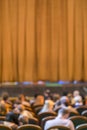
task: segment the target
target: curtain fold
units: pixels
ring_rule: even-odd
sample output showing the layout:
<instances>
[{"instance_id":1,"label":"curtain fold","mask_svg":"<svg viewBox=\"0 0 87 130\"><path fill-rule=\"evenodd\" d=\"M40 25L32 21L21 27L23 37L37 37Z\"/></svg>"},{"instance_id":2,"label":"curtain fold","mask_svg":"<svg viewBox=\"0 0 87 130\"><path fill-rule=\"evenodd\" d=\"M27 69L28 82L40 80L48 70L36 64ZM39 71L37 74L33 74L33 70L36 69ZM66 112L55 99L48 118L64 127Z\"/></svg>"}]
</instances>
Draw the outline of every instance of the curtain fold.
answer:
<instances>
[{"instance_id":1,"label":"curtain fold","mask_svg":"<svg viewBox=\"0 0 87 130\"><path fill-rule=\"evenodd\" d=\"M68 22L67 29L68 38L67 45L68 43L67 48L68 53L67 51L68 55L67 57L68 61L68 77L70 81L74 80L74 50L75 52L74 47L75 43L74 36L75 34L74 33L75 29L74 22L75 24L74 19L75 5L75 1L73 0L68 0L67 7L68 12L67 13L67 24Z\"/></svg>"},{"instance_id":2,"label":"curtain fold","mask_svg":"<svg viewBox=\"0 0 87 130\"><path fill-rule=\"evenodd\" d=\"M86 51L87 45L87 8L86 4L87 6L87 1L85 0L83 2L83 39L84 45L83 43L84 53L84 75L83 79L87 81L87 49Z\"/></svg>"},{"instance_id":3,"label":"curtain fold","mask_svg":"<svg viewBox=\"0 0 87 130\"><path fill-rule=\"evenodd\" d=\"M13 81L20 81L18 82L27 81L35 81L39 80L48 81L55 81L62 80L67 81L78 80L82 80L87 81L87 68L86 70L87 62L87 50L86 52L87 44L87 0L0 0L0 82Z\"/></svg>"},{"instance_id":4,"label":"curtain fold","mask_svg":"<svg viewBox=\"0 0 87 130\"><path fill-rule=\"evenodd\" d=\"M0 81L1 83L2 75L2 66L1 61L2 63L2 47L1 40L2 42L1 31L2 29L1 28L2 24L1 26L1 21L0 23ZM1 13L2 9L1 8L1 3L0 6L0 19L2 17Z\"/></svg>"}]
</instances>

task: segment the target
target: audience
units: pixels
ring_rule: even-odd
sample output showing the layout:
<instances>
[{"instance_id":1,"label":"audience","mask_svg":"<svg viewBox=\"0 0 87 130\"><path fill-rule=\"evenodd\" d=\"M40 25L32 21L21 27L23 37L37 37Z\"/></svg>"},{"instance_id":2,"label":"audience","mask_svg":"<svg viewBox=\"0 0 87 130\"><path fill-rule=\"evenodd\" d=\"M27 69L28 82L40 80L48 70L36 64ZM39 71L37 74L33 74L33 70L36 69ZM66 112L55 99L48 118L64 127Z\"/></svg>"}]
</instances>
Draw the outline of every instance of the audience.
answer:
<instances>
[{"instance_id":1,"label":"audience","mask_svg":"<svg viewBox=\"0 0 87 130\"><path fill-rule=\"evenodd\" d=\"M18 108L14 108L13 110L7 113L6 118L7 121L10 122L14 123L18 125L19 123L18 118L20 114L20 110L19 112Z\"/></svg>"},{"instance_id":2,"label":"audience","mask_svg":"<svg viewBox=\"0 0 87 130\"><path fill-rule=\"evenodd\" d=\"M45 123L45 125L44 130L46 130L51 127L54 126L56 126L61 125L66 126L70 128L70 130L75 130L74 126L71 120L67 119L68 118L70 113L68 109L67 108L63 108L59 110L58 115L55 119L50 120Z\"/></svg>"},{"instance_id":3,"label":"audience","mask_svg":"<svg viewBox=\"0 0 87 130\"><path fill-rule=\"evenodd\" d=\"M12 128L12 130L17 130L17 127L21 125L30 124L29 119L34 120L36 117L38 121L39 120L38 115L38 113L34 113L37 111L35 110L40 110L38 109L34 109L41 107L41 109L39 113L48 112L52 112L56 111L58 108L58 114L56 118L48 121L45 124L44 130L47 130L49 127L57 125L61 125L66 126L70 128L70 130L75 130L74 127L73 123L68 118L70 114L70 112L77 112L76 107L82 106L83 104L83 99L78 90L76 90L72 93L64 92L62 96L58 94L52 93L51 92L48 88L44 93L44 97L42 94L35 94L34 99L29 101L30 100L27 100L25 95L24 94L20 94L15 101L16 102L11 102L9 98L9 94L6 92L3 93L0 102L0 115L3 116L3 114L6 118L6 120L4 121L0 121L0 124L3 124ZM84 101L87 106L87 97L85 98L84 96L85 101Z\"/></svg>"},{"instance_id":4,"label":"audience","mask_svg":"<svg viewBox=\"0 0 87 130\"><path fill-rule=\"evenodd\" d=\"M63 108L67 108L71 111L69 112L75 112L76 114L77 110L75 108L74 109L70 103L70 101L68 97L66 96L64 96L60 98L59 103L60 104L58 104L54 107L54 111L58 110L57 109Z\"/></svg>"},{"instance_id":5,"label":"audience","mask_svg":"<svg viewBox=\"0 0 87 130\"><path fill-rule=\"evenodd\" d=\"M7 92L3 92L2 94L2 98L0 102L1 105L2 103L2 107L3 105L6 109L6 112L9 112L12 107L12 104L9 99L9 94Z\"/></svg>"},{"instance_id":6,"label":"audience","mask_svg":"<svg viewBox=\"0 0 87 130\"><path fill-rule=\"evenodd\" d=\"M9 112L6 116L6 120L12 122L13 122L18 125L19 123L18 118L22 117L20 116L25 116L29 119L30 118L34 118L34 117L30 111L25 110L24 106L21 104L22 105L18 105L15 109L14 107L13 111Z\"/></svg>"}]
</instances>

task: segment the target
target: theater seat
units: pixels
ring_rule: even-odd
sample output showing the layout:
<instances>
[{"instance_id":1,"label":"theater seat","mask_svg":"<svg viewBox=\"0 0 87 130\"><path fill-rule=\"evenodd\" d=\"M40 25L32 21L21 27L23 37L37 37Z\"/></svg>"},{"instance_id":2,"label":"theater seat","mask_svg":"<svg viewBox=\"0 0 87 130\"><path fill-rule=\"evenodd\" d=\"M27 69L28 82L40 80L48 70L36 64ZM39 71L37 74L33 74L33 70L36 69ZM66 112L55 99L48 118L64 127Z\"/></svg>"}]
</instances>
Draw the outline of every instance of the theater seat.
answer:
<instances>
[{"instance_id":1,"label":"theater seat","mask_svg":"<svg viewBox=\"0 0 87 130\"><path fill-rule=\"evenodd\" d=\"M37 125L33 125L27 124L29 125L25 125L18 127L18 129L16 130L41 130L43 129L39 126Z\"/></svg>"},{"instance_id":2,"label":"theater seat","mask_svg":"<svg viewBox=\"0 0 87 130\"><path fill-rule=\"evenodd\" d=\"M54 126L52 127L51 127L48 129L46 130L70 130L70 128L63 126Z\"/></svg>"},{"instance_id":3,"label":"theater seat","mask_svg":"<svg viewBox=\"0 0 87 130\"><path fill-rule=\"evenodd\" d=\"M83 124L78 126L77 125L76 130L87 130L87 124Z\"/></svg>"},{"instance_id":4,"label":"theater seat","mask_svg":"<svg viewBox=\"0 0 87 130\"><path fill-rule=\"evenodd\" d=\"M3 125L0 124L0 130L12 130L10 127Z\"/></svg>"},{"instance_id":5,"label":"theater seat","mask_svg":"<svg viewBox=\"0 0 87 130\"><path fill-rule=\"evenodd\" d=\"M69 118L73 123L75 127L75 128L79 125L87 123L87 118L83 116L73 116Z\"/></svg>"}]
</instances>

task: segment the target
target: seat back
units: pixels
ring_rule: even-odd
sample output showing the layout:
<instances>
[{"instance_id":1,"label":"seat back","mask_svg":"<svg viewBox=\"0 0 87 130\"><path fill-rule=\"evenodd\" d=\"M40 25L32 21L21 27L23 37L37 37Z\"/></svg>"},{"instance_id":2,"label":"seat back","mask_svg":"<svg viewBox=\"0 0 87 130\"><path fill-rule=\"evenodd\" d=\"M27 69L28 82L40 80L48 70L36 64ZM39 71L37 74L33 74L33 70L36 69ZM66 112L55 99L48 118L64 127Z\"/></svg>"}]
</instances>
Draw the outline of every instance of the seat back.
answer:
<instances>
[{"instance_id":1,"label":"seat back","mask_svg":"<svg viewBox=\"0 0 87 130\"><path fill-rule=\"evenodd\" d=\"M87 123L87 118L83 116L73 116L69 118L73 123L75 127L75 128L79 125Z\"/></svg>"},{"instance_id":2,"label":"seat back","mask_svg":"<svg viewBox=\"0 0 87 130\"><path fill-rule=\"evenodd\" d=\"M33 105L32 108L35 109L39 107L43 107L43 105L39 105L41 104L37 105Z\"/></svg>"},{"instance_id":3,"label":"seat back","mask_svg":"<svg viewBox=\"0 0 87 130\"><path fill-rule=\"evenodd\" d=\"M39 126L37 125L33 125L29 124L28 125L24 125L17 128L19 129L16 130L41 130L43 129Z\"/></svg>"},{"instance_id":4,"label":"seat back","mask_svg":"<svg viewBox=\"0 0 87 130\"><path fill-rule=\"evenodd\" d=\"M86 110L82 112L81 115L87 117L87 110Z\"/></svg>"},{"instance_id":5,"label":"seat back","mask_svg":"<svg viewBox=\"0 0 87 130\"><path fill-rule=\"evenodd\" d=\"M39 120L36 118L29 118L29 124L32 124L39 125Z\"/></svg>"},{"instance_id":6,"label":"seat back","mask_svg":"<svg viewBox=\"0 0 87 130\"><path fill-rule=\"evenodd\" d=\"M78 116L81 115L77 112L70 112L69 118L70 117L74 116Z\"/></svg>"},{"instance_id":7,"label":"seat back","mask_svg":"<svg viewBox=\"0 0 87 130\"><path fill-rule=\"evenodd\" d=\"M46 121L51 120L55 118L55 116L49 116L44 118L43 118L41 122L41 126L43 130L44 130L44 128Z\"/></svg>"},{"instance_id":8,"label":"seat back","mask_svg":"<svg viewBox=\"0 0 87 130\"><path fill-rule=\"evenodd\" d=\"M33 112L32 108L27 106L23 106L25 107L25 110L32 112Z\"/></svg>"},{"instance_id":9,"label":"seat back","mask_svg":"<svg viewBox=\"0 0 87 130\"><path fill-rule=\"evenodd\" d=\"M42 108L42 106L38 107L37 106L34 110L36 114L38 114Z\"/></svg>"},{"instance_id":10,"label":"seat back","mask_svg":"<svg viewBox=\"0 0 87 130\"><path fill-rule=\"evenodd\" d=\"M6 120L6 116L0 116L0 121L5 121Z\"/></svg>"},{"instance_id":11,"label":"seat back","mask_svg":"<svg viewBox=\"0 0 87 130\"><path fill-rule=\"evenodd\" d=\"M78 126L77 125L76 130L87 130L87 124L83 124Z\"/></svg>"},{"instance_id":12,"label":"seat back","mask_svg":"<svg viewBox=\"0 0 87 130\"><path fill-rule=\"evenodd\" d=\"M58 115L54 112L41 112L43 113L39 113L38 116L40 120L41 120L46 117L51 116L56 116Z\"/></svg>"},{"instance_id":13,"label":"seat back","mask_svg":"<svg viewBox=\"0 0 87 130\"><path fill-rule=\"evenodd\" d=\"M86 110L87 110L87 106L79 106L81 107L77 107L76 110L79 112L80 116L82 112Z\"/></svg>"},{"instance_id":14,"label":"seat back","mask_svg":"<svg viewBox=\"0 0 87 130\"><path fill-rule=\"evenodd\" d=\"M0 130L13 130L9 127L4 125L5 124L0 124Z\"/></svg>"},{"instance_id":15,"label":"seat back","mask_svg":"<svg viewBox=\"0 0 87 130\"><path fill-rule=\"evenodd\" d=\"M54 126L47 129L48 130L69 130L71 129L65 126Z\"/></svg>"},{"instance_id":16,"label":"seat back","mask_svg":"<svg viewBox=\"0 0 87 130\"><path fill-rule=\"evenodd\" d=\"M39 113L38 116L40 124L41 124L41 120L46 117L51 116L56 116L58 115L54 112L41 112L43 113Z\"/></svg>"}]
</instances>

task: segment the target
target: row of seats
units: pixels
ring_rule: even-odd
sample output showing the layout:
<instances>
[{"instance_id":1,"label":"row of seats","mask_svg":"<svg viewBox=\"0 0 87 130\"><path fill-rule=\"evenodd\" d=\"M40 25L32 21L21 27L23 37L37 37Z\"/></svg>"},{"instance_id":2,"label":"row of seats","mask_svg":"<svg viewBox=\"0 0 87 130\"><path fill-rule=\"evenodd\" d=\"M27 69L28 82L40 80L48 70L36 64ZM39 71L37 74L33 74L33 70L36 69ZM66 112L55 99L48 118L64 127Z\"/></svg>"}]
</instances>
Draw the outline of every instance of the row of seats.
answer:
<instances>
[{"instance_id":1,"label":"row of seats","mask_svg":"<svg viewBox=\"0 0 87 130\"><path fill-rule=\"evenodd\" d=\"M48 120L53 119L56 117L59 109L58 110L53 112L49 112L39 113L39 112L43 106L44 105L36 105L38 106L33 106L27 107L26 105L25 109L29 111L34 115L35 119L31 119L29 120L29 124L27 125L25 125L18 127L18 130L30 130L28 129L33 130L40 130L44 129L45 122ZM73 121L71 122L73 122L76 129L77 130L87 130L87 106L81 106L77 108L76 108L78 112L77 113L71 112L70 115L69 119ZM51 130L52 128L52 130L56 129L61 130L69 130L69 128L62 126L57 126L53 127L47 130ZM0 125L0 130L10 130L12 129L3 125ZM1 120L5 120L5 116L0 116L0 120L3 121Z\"/></svg>"},{"instance_id":2,"label":"row of seats","mask_svg":"<svg viewBox=\"0 0 87 130\"><path fill-rule=\"evenodd\" d=\"M24 125L17 128L19 129L16 130L42 130L42 128L41 127L36 125L30 125L32 124L28 125ZM47 130L71 130L67 127L63 126L53 126L55 127L51 127ZM87 130L87 123L85 124L83 124L76 127L76 130ZM13 130L9 127L4 125L0 125L0 130Z\"/></svg>"}]
</instances>

